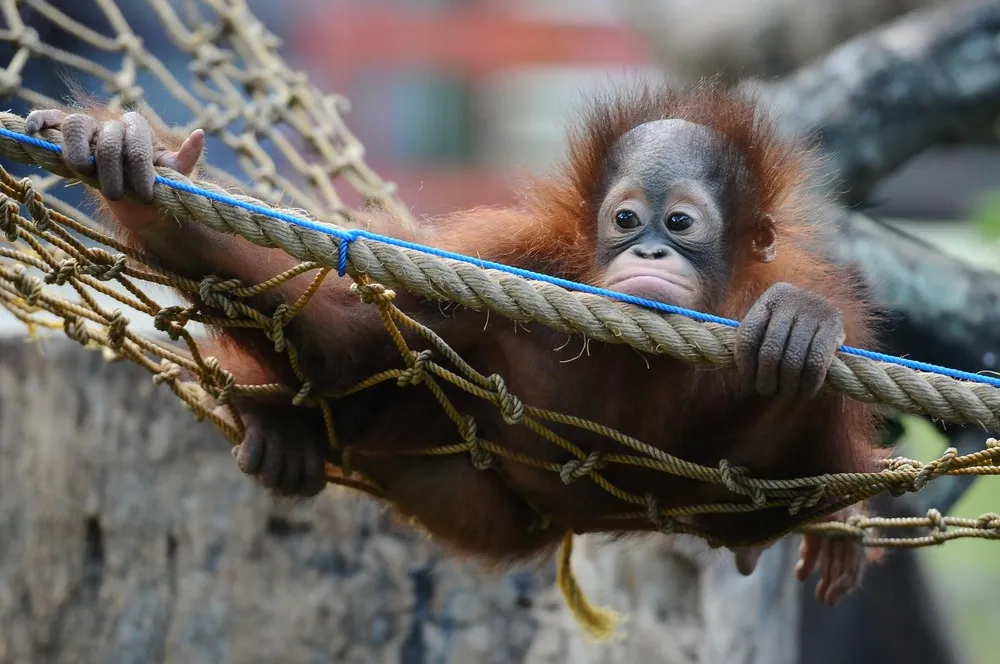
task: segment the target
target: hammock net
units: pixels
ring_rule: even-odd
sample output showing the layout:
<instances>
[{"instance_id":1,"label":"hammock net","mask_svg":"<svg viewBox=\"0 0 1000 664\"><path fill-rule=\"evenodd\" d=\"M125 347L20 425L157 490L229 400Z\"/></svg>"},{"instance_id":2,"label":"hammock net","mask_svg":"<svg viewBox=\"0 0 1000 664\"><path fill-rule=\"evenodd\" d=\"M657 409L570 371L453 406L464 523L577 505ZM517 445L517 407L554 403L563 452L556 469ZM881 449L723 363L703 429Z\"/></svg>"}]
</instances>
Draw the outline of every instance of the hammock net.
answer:
<instances>
[{"instance_id":1,"label":"hammock net","mask_svg":"<svg viewBox=\"0 0 1000 664\"><path fill-rule=\"evenodd\" d=\"M238 0L147 0L120 7L110 0L89 0L86 25L46 0L0 0L0 88L14 111L0 116L0 304L33 334L46 329L62 330L71 340L141 366L236 445L243 435L239 414L227 406L233 394L272 392L324 413L330 445L339 447L329 403L342 395L313 393L282 330L324 279L353 278L357 296L380 310L388 343L400 349L399 368L370 377L351 391L394 380L403 389L429 389L455 424L454 442L422 453L467 455L470 463L485 471L498 456L559 474L562 482L592 481L620 500L619 518L648 518L662 531L708 536L674 518L701 512L742 512L781 505L809 522L877 494L916 491L940 476L996 474L1000 444L990 438L980 451L961 456L952 448L928 462L894 456L880 472L777 480L753 477L723 461L717 468L693 464L597 423L544 410L520 401L488 367L471 367L430 329L412 320L392 303L395 288L610 343L625 343L644 353L666 353L687 362L731 365L733 327L611 299L549 280L535 279L466 257L446 256L350 229L351 209L373 203L414 224L392 187L366 165L363 148L343 121L350 104L342 97L321 92L279 56L280 41ZM183 137L199 126L209 135L210 153L230 156L225 168L210 161L204 168L215 183L195 182L161 168L155 204L175 215L282 250L302 261L297 267L262 284L245 284L208 275L197 281L149 267L84 212L79 189L53 149L61 137L53 130L25 140L23 116L32 108L57 106L67 91L56 70L107 98L111 107L137 106L159 130ZM1000 389L989 381L864 353L843 352L831 368L828 385L855 398L956 423L979 423L994 431L1000 428ZM1000 537L1000 516L990 513L973 520L947 517L934 510L914 519L857 518L845 523L811 523L798 529L856 538L871 546L914 547L961 537ZM244 385L235 383L225 366L199 352L200 326L260 327L287 357L300 382L292 385ZM609 482L601 470L615 464L631 464L727 487L734 495L733 502L662 509L646 496ZM496 405L510 426L526 426L564 451L565 462L554 463L514 453L477 435L475 421L455 408L441 388L445 382ZM250 297L307 272L313 284L269 317L245 304ZM159 30L188 66L184 81L146 47L129 24L142 15L145 30ZM553 430L553 423L594 432L616 441L618 452L589 454ZM328 481L379 495L378 487L351 471L349 449L339 449L341 463L327 466ZM194 294L196 305L179 304L166 287ZM893 536L893 531L923 528L922 533Z\"/></svg>"}]
</instances>

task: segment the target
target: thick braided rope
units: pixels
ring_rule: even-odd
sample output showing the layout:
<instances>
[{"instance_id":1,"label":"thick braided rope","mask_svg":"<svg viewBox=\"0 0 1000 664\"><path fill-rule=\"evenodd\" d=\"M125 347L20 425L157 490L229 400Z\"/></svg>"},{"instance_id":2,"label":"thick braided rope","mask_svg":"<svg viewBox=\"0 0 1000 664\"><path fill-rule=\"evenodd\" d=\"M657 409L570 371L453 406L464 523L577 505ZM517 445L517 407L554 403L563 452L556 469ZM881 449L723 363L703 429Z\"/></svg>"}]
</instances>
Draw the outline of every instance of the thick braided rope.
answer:
<instances>
[{"instance_id":1,"label":"thick braided rope","mask_svg":"<svg viewBox=\"0 0 1000 664\"><path fill-rule=\"evenodd\" d=\"M723 325L700 322L679 314L666 314L591 294L574 292L559 286L360 237L346 247L346 269L353 277L361 274L390 288L405 288L418 295L436 300L450 300L476 310L488 309L516 321L541 323L558 331L580 333L598 341L624 343L644 352L669 355L686 362L728 367L733 363L734 329ZM977 423L991 430L1000 430L1000 391L990 385L965 381L839 352L827 376L828 385L857 400L886 404L904 412L927 415L958 424ZM178 220L201 223L217 231L241 235L253 243L282 250L303 261L313 261L334 269L339 266L341 238L159 183L155 188L155 205ZM73 179L81 179L64 165L59 153L0 136L0 153L21 163L36 164L57 175ZM280 211L250 197L235 195L209 182L194 182L173 171L159 168L158 173L168 180L288 215L311 219L301 211ZM0 112L0 126L22 135L26 129L23 117ZM61 144L61 132L46 129L40 137L54 144ZM347 228L326 222L331 229L343 233Z\"/></svg>"}]
</instances>

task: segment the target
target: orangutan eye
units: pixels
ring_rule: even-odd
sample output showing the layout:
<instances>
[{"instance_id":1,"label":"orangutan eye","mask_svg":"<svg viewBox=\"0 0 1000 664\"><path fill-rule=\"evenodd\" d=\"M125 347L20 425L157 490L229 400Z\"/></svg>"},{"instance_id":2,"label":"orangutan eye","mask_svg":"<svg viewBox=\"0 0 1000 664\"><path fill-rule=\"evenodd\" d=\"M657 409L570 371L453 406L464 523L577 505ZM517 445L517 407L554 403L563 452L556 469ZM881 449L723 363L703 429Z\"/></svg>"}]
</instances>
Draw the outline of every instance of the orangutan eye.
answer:
<instances>
[{"instance_id":1,"label":"orangutan eye","mask_svg":"<svg viewBox=\"0 0 1000 664\"><path fill-rule=\"evenodd\" d=\"M694 219L688 215L683 213L673 213L667 217L666 224L667 229L673 232L681 232L691 227L694 223Z\"/></svg>"},{"instance_id":2,"label":"orangutan eye","mask_svg":"<svg viewBox=\"0 0 1000 664\"><path fill-rule=\"evenodd\" d=\"M620 229L627 230L631 230L641 226L641 221L635 212L626 209L618 212L615 217L615 223Z\"/></svg>"}]
</instances>

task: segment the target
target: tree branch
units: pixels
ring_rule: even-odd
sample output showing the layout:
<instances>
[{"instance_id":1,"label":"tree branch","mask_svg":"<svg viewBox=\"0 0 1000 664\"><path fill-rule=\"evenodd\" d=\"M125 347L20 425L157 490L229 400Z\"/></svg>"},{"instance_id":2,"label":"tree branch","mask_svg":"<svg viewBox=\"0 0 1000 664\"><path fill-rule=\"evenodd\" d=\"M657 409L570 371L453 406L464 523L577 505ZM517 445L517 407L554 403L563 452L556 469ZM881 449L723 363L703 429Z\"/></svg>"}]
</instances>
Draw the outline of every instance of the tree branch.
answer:
<instances>
[{"instance_id":1,"label":"tree branch","mask_svg":"<svg viewBox=\"0 0 1000 664\"><path fill-rule=\"evenodd\" d=\"M842 203L860 202L879 180L934 143L985 134L1000 110L1000 3L979 1L914 13L845 44L825 58L781 82L765 87L791 131L817 134L832 169L850 189ZM831 247L835 260L857 266L872 286L878 303L888 312L885 338L889 351L969 371L1000 369L1000 274L977 269L908 234L857 212L844 211L837 225L837 236Z\"/></svg>"},{"instance_id":2,"label":"tree branch","mask_svg":"<svg viewBox=\"0 0 1000 664\"><path fill-rule=\"evenodd\" d=\"M864 201L878 182L928 147L942 143L996 140L995 124L1000 112L1000 3L981 1L915 12L844 44L822 60L804 68L782 82L765 87L792 131L816 135L829 156L828 168L843 202L850 205Z\"/></svg>"},{"instance_id":3,"label":"tree branch","mask_svg":"<svg viewBox=\"0 0 1000 664\"><path fill-rule=\"evenodd\" d=\"M871 27L916 9L953 2L948 0L745 0L738 2L727 0L626 0L620 4L623 17L649 44L663 70L686 79L695 79L707 75L720 75L727 80L733 81L752 76L770 77L786 75L796 68Z\"/></svg>"},{"instance_id":4,"label":"tree branch","mask_svg":"<svg viewBox=\"0 0 1000 664\"><path fill-rule=\"evenodd\" d=\"M872 288L877 301L886 314L883 338L886 351L924 361L969 371L996 370L1000 361L1000 274L974 268L916 238L860 213L846 213L837 228L839 232L831 247L834 259L858 268ZM975 477L965 478L942 478L916 496L909 498L915 512L922 514L932 507L947 512L974 482ZM948 428L949 444L957 447L963 455L981 447L988 433L979 426Z\"/></svg>"},{"instance_id":5,"label":"tree branch","mask_svg":"<svg viewBox=\"0 0 1000 664\"><path fill-rule=\"evenodd\" d=\"M892 352L913 356L917 359L968 371L995 370L1000 366L1000 276L994 272L977 269L906 233L859 213L847 213L839 225L836 241L830 244L834 259L858 267L872 286L876 300L888 313L885 337Z\"/></svg>"}]
</instances>

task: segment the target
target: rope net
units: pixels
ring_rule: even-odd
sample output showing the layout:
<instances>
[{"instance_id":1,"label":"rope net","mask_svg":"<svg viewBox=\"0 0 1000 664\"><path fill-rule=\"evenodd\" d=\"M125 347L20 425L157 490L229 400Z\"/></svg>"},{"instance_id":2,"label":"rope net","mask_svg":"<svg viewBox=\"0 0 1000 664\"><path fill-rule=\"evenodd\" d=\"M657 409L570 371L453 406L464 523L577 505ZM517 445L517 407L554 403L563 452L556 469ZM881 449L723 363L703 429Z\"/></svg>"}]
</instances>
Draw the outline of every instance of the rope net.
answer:
<instances>
[{"instance_id":1,"label":"rope net","mask_svg":"<svg viewBox=\"0 0 1000 664\"><path fill-rule=\"evenodd\" d=\"M242 441L243 425L229 402L234 394L282 393L299 406L322 410L331 446L340 447L329 403L345 394L315 394L298 365L296 349L281 333L324 279L352 278L357 296L379 310L390 342L400 350L400 366L356 385L348 394L393 380L403 389L429 389L456 426L455 442L419 454L465 455L482 471L500 457L556 473L564 483L591 481L620 500L621 510L610 518L649 518L659 530L712 537L674 519L696 513L741 512L784 506L806 523L885 491L901 496L945 475L991 475L999 473L1000 443L990 438L981 451L961 456L952 447L928 463L896 456L880 472L775 480L754 477L724 461L717 467L693 464L600 424L527 405L508 391L502 377L469 365L430 328L410 318L393 304L394 289L406 288L415 293L610 343L626 343L645 353L665 353L685 361L726 366L732 364L733 328L655 310L480 265L475 259L443 256L350 229L351 207L372 202L413 223L392 189L364 163L363 149L341 118L349 107L342 97L323 94L278 56L279 41L237 0L148 0L140 6L158 19L156 27L190 62L191 81L182 83L143 44L113 0L92 0L91 17L99 17L107 29L79 22L45 0L0 0L6 61L0 75L4 96L34 107L59 106L52 93L27 87L38 64L99 83L111 107L137 106L159 130L183 137L198 126L235 155L236 174L206 163L207 175L227 188L160 169L155 204L179 219L195 221L268 247L278 247L303 262L262 284L245 284L208 275L197 281L149 267L71 201L70 173L54 150L61 137L56 130L41 131L41 141L25 139L23 114L0 113L0 153L8 160L41 167L48 172L15 177L9 164L0 171L0 304L32 332L61 328L70 339L145 368L187 405L197 418L210 420L234 445ZM996 386L882 361L863 354L840 353L829 373L828 386L858 399L959 423L977 423L1000 431L1000 391ZM946 517L933 510L922 518L855 518L847 522L800 525L797 529L856 539L878 547L916 547L962 537L1000 538L1000 514L986 514L975 520ZM238 385L223 365L199 352L197 326L261 328L287 357L299 381L296 385ZM650 498L609 482L601 470L618 463L728 487L735 501L661 509ZM510 426L525 426L564 451L565 462L555 463L515 453L477 435L474 419L457 410L441 388L446 382L497 406ZM247 305L245 300L309 272L314 278L296 302L287 302L269 317ZM551 428L554 423L596 433L617 442L619 452L589 454ZM351 471L350 449L341 448L339 466L327 464L328 481L379 495L378 486ZM187 114L187 120L168 122L147 104L146 89L166 90ZM196 305L169 304L149 292L165 286L195 295ZM138 333L129 317L147 316L161 335ZM926 534L893 536L891 532L918 528ZM251 195L230 194L238 185ZM78 50L63 50L70 39Z\"/></svg>"}]
</instances>

